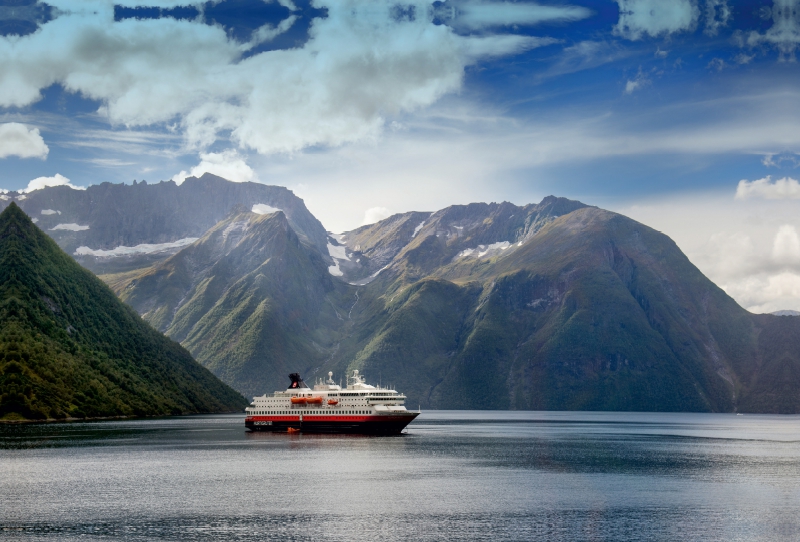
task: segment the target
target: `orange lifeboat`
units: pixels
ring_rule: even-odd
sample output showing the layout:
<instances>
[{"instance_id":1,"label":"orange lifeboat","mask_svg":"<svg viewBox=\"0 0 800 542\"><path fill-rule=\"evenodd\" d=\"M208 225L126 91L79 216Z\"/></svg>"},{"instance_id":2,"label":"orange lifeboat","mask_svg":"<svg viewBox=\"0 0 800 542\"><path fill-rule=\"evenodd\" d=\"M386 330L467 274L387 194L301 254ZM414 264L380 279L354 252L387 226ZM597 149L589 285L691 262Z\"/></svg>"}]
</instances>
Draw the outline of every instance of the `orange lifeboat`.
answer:
<instances>
[{"instance_id":1,"label":"orange lifeboat","mask_svg":"<svg viewBox=\"0 0 800 542\"><path fill-rule=\"evenodd\" d=\"M322 404L323 400L324 399L320 396L316 397L311 397L307 398L306 402L309 404Z\"/></svg>"},{"instance_id":2,"label":"orange lifeboat","mask_svg":"<svg viewBox=\"0 0 800 542\"><path fill-rule=\"evenodd\" d=\"M327 401L328 405L336 405L338 404L338 400L334 399L330 399Z\"/></svg>"},{"instance_id":3,"label":"orange lifeboat","mask_svg":"<svg viewBox=\"0 0 800 542\"><path fill-rule=\"evenodd\" d=\"M304 397L296 396L292 396L291 399L291 403L294 404L306 404L308 400Z\"/></svg>"}]
</instances>

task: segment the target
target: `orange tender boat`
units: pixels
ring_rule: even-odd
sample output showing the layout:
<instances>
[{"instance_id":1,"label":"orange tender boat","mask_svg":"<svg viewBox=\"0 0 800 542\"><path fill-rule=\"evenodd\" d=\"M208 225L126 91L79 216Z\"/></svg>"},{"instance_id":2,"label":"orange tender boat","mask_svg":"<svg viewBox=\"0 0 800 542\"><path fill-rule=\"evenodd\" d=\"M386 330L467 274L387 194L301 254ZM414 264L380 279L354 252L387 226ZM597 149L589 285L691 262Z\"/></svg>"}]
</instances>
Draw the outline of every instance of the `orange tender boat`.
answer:
<instances>
[{"instance_id":1,"label":"orange tender boat","mask_svg":"<svg viewBox=\"0 0 800 542\"><path fill-rule=\"evenodd\" d=\"M329 404L327 405L336 405L338 404L338 400L333 399L329 399L327 403Z\"/></svg>"},{"instance_id":2,"label":"orange tender boat","mask_svg":"<svg viewBox=\"0 0 800 542\"><path fill-rule=\"evenodd\" d=\"M306 404L307 402L307 398L303 397L296 396L292 396L291 399L291 403L294 404Z\"/></svg>"},{"instance_id":3,"label":"orange tender boat","mask_svg":"<svg viewBox=\"0 0 800 542\"><path fill-rule=\"evenodd\" d=\"M320 396L316 396L318 397L311 397L307 398L306 402L309 404L322 404L323 400L324 399Z\"/></svg>"}]
</instances>

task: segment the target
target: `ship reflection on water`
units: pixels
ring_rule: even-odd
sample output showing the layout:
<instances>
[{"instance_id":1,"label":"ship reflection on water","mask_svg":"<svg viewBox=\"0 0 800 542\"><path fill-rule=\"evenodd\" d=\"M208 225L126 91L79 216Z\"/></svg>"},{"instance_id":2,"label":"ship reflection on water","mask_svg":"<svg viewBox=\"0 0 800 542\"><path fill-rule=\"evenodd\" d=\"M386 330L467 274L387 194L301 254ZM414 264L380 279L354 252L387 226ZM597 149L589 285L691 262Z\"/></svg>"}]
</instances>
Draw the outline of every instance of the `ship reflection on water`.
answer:
<instances>
[{"instance_id":1,"label":"ship reflection on water","mask_svg":"<svg viewBox=\"0 0 800 542\"><path fill-rule=\"evenodd\" d=\"M800 538L800 523L795 508L800 499L800 417L664 414L425 411L404 434L391 437L244 432L240 415L0 427L0 535L34 540L84 537L135 540L170 539L211 540L456 540L641 540L660 539L747 540L794 540Z\"/></svg>"}]
</instances>

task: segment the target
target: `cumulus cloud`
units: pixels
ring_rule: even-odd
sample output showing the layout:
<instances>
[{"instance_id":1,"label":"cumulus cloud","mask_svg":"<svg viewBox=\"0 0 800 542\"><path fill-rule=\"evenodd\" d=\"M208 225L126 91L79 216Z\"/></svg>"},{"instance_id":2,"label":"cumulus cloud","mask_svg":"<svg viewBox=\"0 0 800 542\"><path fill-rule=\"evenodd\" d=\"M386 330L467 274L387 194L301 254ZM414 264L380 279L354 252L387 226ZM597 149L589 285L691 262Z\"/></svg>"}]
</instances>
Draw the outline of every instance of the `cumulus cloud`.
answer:
<instances>
[{"instance_id":1,"label":"cumulus cloud","mask_svg":"<svg viewBox=\"0 0 800 542\"><path fill-rule=\"evenodd\" d=\"M57 173L57 174L51 177L39 177L30 181L25 189L20 190L21 193L25 194L48 187L65 186L78 190L85 190L85 187L77 186L72 184L69 179Z\"/></svg>"},{"instance_id":2,"label":"cumulus cloud","mask_svg":"<svg viewBox=\"0 0 800 542\"><path fill-rule=\"evenodd\" d=\"M566 5L556 6L547 6L534 3L489 2L479 0L455 2L451 24L460 29L475 30L490 27L518 25L533 25L551 22L574 22L589 17L592 12L584 7Z\"/></svg>"},{"instance_id":3,"label":"cumulus cloud","mask_svg":"<svg viewBox=\"0 0 800 542\"><path fill-rule=\"evenodd\" d=\"M800 240L796 228L792 225L782 225L779 229L773 242L772 257L775 262L781 264L796 264L800 263Z\"/></svg>"},{"instance_id":4,"label":"cumulus cloud","mask_svg":"<svg viewBox=\"0 0 800 542\"><path fill-rule=\"evenodd\" d=\"M384 207L372 207L365 211L363 220L362 225L366 225L375 223L388 217L392 214L388 208Z\"/></svg>"},{"instance_id":5,"label":"cumulus cloud","mask_svg":"<svg viewBox=\"0 0 800 542\"><path fill-rule=\"evenodd\" d=\"M720 28L726 26L732 17L732 10L728 4L728 0L706 0L705 7L705 25L704 34L711 36L716 36Z\"/></svg>"},{"instance_id":6,"label":"cumulus cloud","mask_svg":"<svg viewBox=\"0 0 800 542\"><path fill-rule=\"evenodd\" d=\"M800 0L774 0L772 7L768 12L772 14L773 24L764 34L754 30L747 35L746 43L751 47L765 44L774 46L779 52L781 60L794 60L796 48L800 42Z\"/></svg>"},{"instance_id":7,"label":"cumulus cloud","mask_svg":"<svg viewBox=\"0 0 800 542\"><path fill-rule=\"evenodd\" d=\"M693 194L680 197L651 200L645 205L619 210L630 216L669 235L701 271L745 308L758 313L787 309L800 310L800 247L800 220L796 202L784 200L757 200L744 203L732 199L724 193Z\"/></svg>"},{"instance_id":8,"label":"cumulus cloud","mask_svg":"<svg viewBox=\"0 0 800 542\"><path fill-rule=\"evenodd\" d=\"M253 169L246 163L245 158L234 149L230 149L219 153L201 153L200 156L201 161L198 165L193 167L189 172L182 171L171 178L179 185L183 183L186 178L191 177L199 177L206 173L210 173L226 179L233 182L246 182L257 181L257 177Z\"/></svg>"},{"instance_id":9,"label":"cumulus cloud","mask_svg":"<svg viewBox=\"0 0 800 542\"><path fill-rule=\"evenodd\" d=\"M15 156L21 158L34 158L45 159L49 153L49 149L40 134L39 129L29 127L20 123L12 122L8 123L0 124L0 159Z\"/></svg>"},{"instance_id":10,"label":"cumulus cloud","mask_svg":"<svg viewBox=\"0 0 800 542\"><path fill-rule=\"evenodd\" d=\"M367 0L321 0L314 5L327 9L327 17L313 20L308 40L302 47L265 51L245 57L251 43L238 42L221 27L170 18L115 20L112 1L57 0L58 16L34 33L13 39L0 37L0 107L23 107L41 99L41 90L55 84L103 104L100 111L112 124L133 127L174 122L188 149L205 150L220 137L229 137L235 145L262 153L291 153L313 145L335 146L354 141L374 139L380 135L387 116L428 106L461 87L466 67L486 57L511 54L552 43L553 39L511 34L458 35L449 25L435 25L429 15L430 1L411 1L404 9L415 16L397 17L391 4ZM499 8L492 24L552 20L567 21L586 16L585 8L495 4ZM486 3L474 3L471 21L490 24L491 15ZM267 40L293 23L288 18L275 28L256 32L255 41Z\"/></svg>"},{"instance_id":11,"label":"cumulus cloud","mask_svg":"<svg viewBox=\"0 0 800 542\"><path fill-rule=\"evenodd\" d=\"M764 199L800 199L800 182L790 177L779 179L773 182L770 175L763 178L753 181L742 180L738 183L735 198L742 200L757 198Z\"/></svg>"},{"instance_id":12,"label":"cumulus cloud","mask_svg":"<svg viewBox=\"0 0 800 542\"><path fill-rule=\"evenodd\" d=\"M258 214L269 214L281 211L281 209L265 204L254 204L251 209L251 212Z\"/></svg>"},{"instance_id":13,"label":"cumulus cloud","mask_svg":"<svg viewBox=\"0 0 800 542\"><path fill-rule=\"evenodd\" d=\"M653 37L670 34L695 28L699 17L699 9L693 0L674 0L670 1L656 0L617 0L620 12L620 18L614 29L614 33L630 40L640 40L646 35Z\"/></svg>"}]
</instances>

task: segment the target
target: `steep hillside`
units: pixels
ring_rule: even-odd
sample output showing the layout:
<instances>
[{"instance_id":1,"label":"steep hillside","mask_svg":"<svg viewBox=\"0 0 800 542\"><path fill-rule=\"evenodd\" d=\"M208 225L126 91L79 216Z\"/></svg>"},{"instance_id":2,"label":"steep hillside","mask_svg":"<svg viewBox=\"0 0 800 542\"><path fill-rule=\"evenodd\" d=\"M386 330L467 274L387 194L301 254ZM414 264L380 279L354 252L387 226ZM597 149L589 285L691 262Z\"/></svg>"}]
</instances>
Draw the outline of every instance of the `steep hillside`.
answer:
<instances>
[{"instance_id":1,"label":"steep hillside","mask_svg":"<svg viewBox=\"0 0 800 542\"><path fill-rule=\"evenodd\" d=\"M286 374L298 370L311 371L327 358L345 321L336 305L341 305L340 292L347 286L333 280L321 254L300 242L283 212L262 215L241 211L233 214L207 232L202 238L156 266L137 272L106 278L124 300L154 326L182 344L202 363L225 381L244 393L257 394L284 386Z\"/></svg>"},{"instance_id":2,"label":"steep hillside","mask_svg":"<svg viewBox=\"0 0 800 542\"><path fill-rule=\"evenodd\" d=\"M410 403L432 408L800 412L795 394L800 354L793 341L800 335L800 318L749 314L698 271L667 236L623 216L561 198L547 197L540 204L521 207L507 203L454 206L432 213L407 213L334 237L327 248L337 263L326 270L323 256L313 250L281 252L281 268L264 268L259 282L252 275L261 258L235 258L236 249L216 249L203 256L191 256L242 218L232 218L214 228L206 239L146 273L163 277L158 290L129 276L118 278L115 289L149 319L185 345L227 382L248 393L271 391L289 369L302 371L309 380L333 370L339 376L354 369L406 392ZM198 273L180 287L173 285L187 274L177 262L188 257L214 273ZM283 237L260 232L251 239L281 247ZM293 310L304 326L288 326ZM265 314L254 310L260 301L270 308ZM237 321L228 320L228 314L242 314ZM266 224L278 218L260 218Z\"/></svg>"},{"instance_id":3,"label":"steep hillside","mask_svg":"<svg viewBox=\"0 0 800 542\"><path fill-rule=\"evenodd\" d=\"M180 186L171 181L154 184L140 183L132 185L104 183L77 190L65 186L44 188L25 195L12 193L6 196L17 200L17 204L68 253L72 255L84 266L98 273L112 273L143 267L164 259L203 235L210 228L224 218L236 205L267 212L282 210L295 231L304 242L317 247L324 253L326 245L326 232L320 223L307 209L302 200L285 188L254 183L234 183L210 174L197 178L189 177ZM10 200L0 201L0 206L6 205Z\"/></svg>"},{"instance_id":4,"label":"steep hillside","mask_svg":"<svg viewBox=\"0 0 800 542\"><path fill-rule=\"evenodd\" d=\"M244 398L214 377L209 371L197 364L181 346L152 329L135 312L118 300L107 286L75 262L38 228L13 202L0 215L0 420L73 418L234 411L247 406Z\"/></svg>"}]
</instances>

